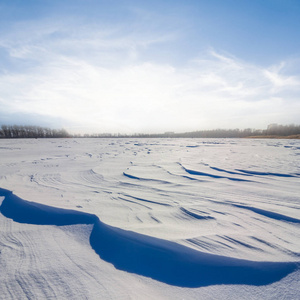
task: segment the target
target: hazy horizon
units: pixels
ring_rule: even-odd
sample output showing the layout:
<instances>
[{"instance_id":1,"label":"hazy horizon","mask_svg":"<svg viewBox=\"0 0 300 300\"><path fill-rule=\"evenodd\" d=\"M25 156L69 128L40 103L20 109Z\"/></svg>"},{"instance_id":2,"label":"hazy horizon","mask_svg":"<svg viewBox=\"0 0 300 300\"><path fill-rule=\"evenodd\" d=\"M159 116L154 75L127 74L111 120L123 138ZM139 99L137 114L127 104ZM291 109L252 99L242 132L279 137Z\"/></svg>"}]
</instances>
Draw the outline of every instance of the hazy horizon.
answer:
<instances>
[{"instance_id":1,"label":"hazy horizon","mask_svg":"<svg viewBox=\"0 0 300 300\"><path fill-rule=\"evenodd\" d=\"M262 1L179 1L105 1L44 1L30 0L25 3L18 1L0 1L0 124L35 125L57 128L64 128L71 133L139 133L188 132L200 130L246 128L265 129L270 123L286 124L299 123L300 100L300 40L298 36L300 4L297 0L281 1L274 0Z\"/></svg>"}]
</instances>

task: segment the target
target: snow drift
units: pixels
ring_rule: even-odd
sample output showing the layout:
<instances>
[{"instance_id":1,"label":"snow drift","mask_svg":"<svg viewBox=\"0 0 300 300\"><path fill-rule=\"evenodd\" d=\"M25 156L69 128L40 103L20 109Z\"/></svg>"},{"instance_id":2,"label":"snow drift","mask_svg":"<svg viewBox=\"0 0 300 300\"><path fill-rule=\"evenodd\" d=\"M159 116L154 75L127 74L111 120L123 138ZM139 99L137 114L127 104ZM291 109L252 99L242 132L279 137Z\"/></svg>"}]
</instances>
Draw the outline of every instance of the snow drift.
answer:
<instances>
[{"instance_id":1,"label":"snow drift","mask_svg":"<svg viewBox=\"0 0 300 300\"><path fill-rule=\"evenodd\" d=\"M141 275L168 284L183 287L199 287L220 284L230 284L265 285L280 280L298 268L298 262L260 262L233 258L201 252L179 244L107 225L101 221L96 215L68 209L57 208L21 199L8 190L0 188L0 197L5 197L0 207L0 211L5 217L10 218L16 222L40 225L54 225L59 226L81 224L93 224L93 229L90 236L90 244L100 258L114 265L116 269Z\"/></svg>"}]
</instances>

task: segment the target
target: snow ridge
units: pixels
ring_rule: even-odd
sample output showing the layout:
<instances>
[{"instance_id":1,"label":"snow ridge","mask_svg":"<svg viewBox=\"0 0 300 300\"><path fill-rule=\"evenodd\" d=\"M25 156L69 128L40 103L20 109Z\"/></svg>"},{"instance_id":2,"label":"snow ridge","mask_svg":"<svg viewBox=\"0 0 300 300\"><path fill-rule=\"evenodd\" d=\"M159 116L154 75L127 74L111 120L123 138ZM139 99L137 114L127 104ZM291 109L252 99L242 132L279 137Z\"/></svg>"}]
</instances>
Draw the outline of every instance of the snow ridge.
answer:
<instances>
[{"instance_id":1,"label":"snow ridge","mask_svg":"<svg viewBox=\"0 0 300 300\"><path fill-rule=\"evenodd\" d=\"M170 285L182 287L199 287L220 284L245 284L258 286L274 283L299 268L299 262L262 262L238 259L205 253L190 248L173 242L148 236L125 230L105 224L95 215L78 211L53 207L24 200L18 197L8 190L0 188L0 197L5 197L0 207L0 212L6 217L20 223L43 225L54 225L59 226L81 224L93 224L93 229L90 236L90 245L101 259L114 265L116 269L148 277Z\"/></svg>"}]
</instances>

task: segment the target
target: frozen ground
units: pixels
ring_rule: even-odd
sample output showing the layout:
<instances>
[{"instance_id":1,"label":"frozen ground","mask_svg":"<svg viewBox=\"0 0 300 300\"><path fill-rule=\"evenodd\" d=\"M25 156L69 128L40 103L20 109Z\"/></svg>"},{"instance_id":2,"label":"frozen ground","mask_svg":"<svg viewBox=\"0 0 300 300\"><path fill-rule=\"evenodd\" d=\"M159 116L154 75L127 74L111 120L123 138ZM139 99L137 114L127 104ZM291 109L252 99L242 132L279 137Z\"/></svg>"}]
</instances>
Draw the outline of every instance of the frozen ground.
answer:
<instances>
[{"instance_id":1,"label":"frozen ground","mask_svg":"<svg viewBox=\"0 0 300 300\"><path fill-rule=\"evenodd\" d=\"M0 140L0 269L0 299L299 299L300 267L300 140L265 140L141 139L45 139L39 140Z\"/></svg>"}]
</instances>

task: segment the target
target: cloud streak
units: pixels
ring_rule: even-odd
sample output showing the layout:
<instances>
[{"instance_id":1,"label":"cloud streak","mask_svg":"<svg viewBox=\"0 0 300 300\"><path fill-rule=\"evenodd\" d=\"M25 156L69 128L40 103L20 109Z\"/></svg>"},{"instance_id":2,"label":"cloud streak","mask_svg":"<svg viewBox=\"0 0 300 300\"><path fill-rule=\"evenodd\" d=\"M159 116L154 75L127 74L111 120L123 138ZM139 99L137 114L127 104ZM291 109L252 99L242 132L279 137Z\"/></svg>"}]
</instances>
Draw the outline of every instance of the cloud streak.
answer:
<instances>
[{"instance_id":1,"label":"cloud streak","mask_svg":"<svg viewBox=\"0 0 300 300\"><path fill-rule=\"evenodd\" d=\"M72 22L48 21L43 20L43 26L37 26L36 22L20 24L1 38L0 47L10 56L10 62L14 67L4 68L0 76L0 102L2 112L13 113L35 114L47 118L59 118L64 126L71 131L108 132L142 132L184 131L222 127L250 127L261 128L272 122L292 123L298 121L300 82L299 76L290 74L288 69L289 61L281 62L268 68L248 63L235 57L213 49L209 49L181 65L160 62L154 59L143 59L145 50L157 49L171 40L180 39L176 32L151 33L142 35L139 29L128 32L117 26L112 26L108 29L104 26L76 25Z\"/></svg>"}]
</instances>

